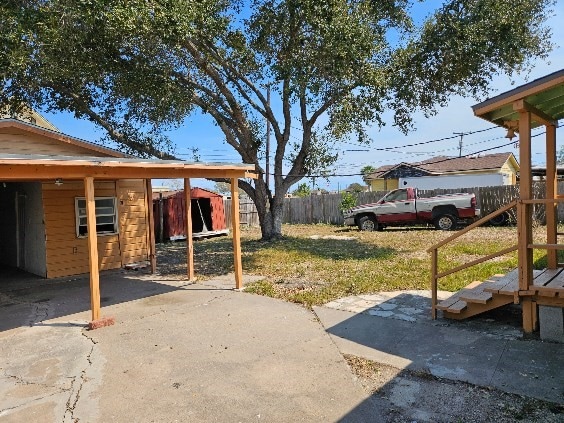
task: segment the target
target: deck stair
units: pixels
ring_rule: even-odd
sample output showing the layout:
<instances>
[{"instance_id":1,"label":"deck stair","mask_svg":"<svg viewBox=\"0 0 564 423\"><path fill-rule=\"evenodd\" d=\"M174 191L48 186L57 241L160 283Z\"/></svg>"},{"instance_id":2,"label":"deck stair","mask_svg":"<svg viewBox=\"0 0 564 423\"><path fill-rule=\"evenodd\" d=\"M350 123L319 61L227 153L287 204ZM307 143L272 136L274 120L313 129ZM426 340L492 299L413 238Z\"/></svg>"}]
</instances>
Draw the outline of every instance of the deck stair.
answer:
<instances>
[{"instance_id":1,"label":"deck stair","mask_svg":"<svg viewBox=\"0 0 564 423\"><path fill-rule=\"evenodd\" d=\"M519 290L518 283L518 271L516 269L504 275L498 274L483 282L477 281L471 283L461 290L455 293L450 297L437 304L436 308L443 311L443 316L447 318L460 320L512 303L518 303L519 300L518 295ZM543 271L534 270L534 277L541 276Z\"/></svg>"}]
</instances>

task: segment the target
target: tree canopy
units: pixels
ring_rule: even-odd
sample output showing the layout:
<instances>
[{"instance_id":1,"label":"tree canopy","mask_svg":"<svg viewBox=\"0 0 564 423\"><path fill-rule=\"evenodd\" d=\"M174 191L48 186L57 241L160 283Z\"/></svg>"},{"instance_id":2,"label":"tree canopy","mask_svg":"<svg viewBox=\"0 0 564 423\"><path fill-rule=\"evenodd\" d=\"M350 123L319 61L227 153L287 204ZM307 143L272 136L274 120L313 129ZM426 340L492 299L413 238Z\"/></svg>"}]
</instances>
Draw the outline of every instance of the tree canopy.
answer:
<instances>
[{"instance_id":1,"label":"tree canopy","mask_svg":"<svg viewBox=\"0 0 564 423\"><path fill-rule=\"evenodd\" d=\"M282 203L286 191L305 176L328 169L337 157L333 147L341 140L353 137L360 142L369 142L367 127L385 124L382 113L393 110L393 123L406 132L412 127L412 113L418 109L430 115L454 94L484 96L494 75L525 71L552 49L546 22L552 0L443 0L420 25L410 14L413 1L405 0L152 0L88 0L6 0L0 6L0 104L16 108L23 103L45 110L65 110L98 124L121 149L139 155L173 159L175 146L163 135L165 129L182 124L187 116L198 111L207 115L219 126L228 144L263 177L253 182L241 181L241 186L257 205L264 239L281 235ZM264 178L265 124L268 120L274 137L272 185ZM271 102L266 94L267 86L274 95Z\"/></svg>"}]
</instances>

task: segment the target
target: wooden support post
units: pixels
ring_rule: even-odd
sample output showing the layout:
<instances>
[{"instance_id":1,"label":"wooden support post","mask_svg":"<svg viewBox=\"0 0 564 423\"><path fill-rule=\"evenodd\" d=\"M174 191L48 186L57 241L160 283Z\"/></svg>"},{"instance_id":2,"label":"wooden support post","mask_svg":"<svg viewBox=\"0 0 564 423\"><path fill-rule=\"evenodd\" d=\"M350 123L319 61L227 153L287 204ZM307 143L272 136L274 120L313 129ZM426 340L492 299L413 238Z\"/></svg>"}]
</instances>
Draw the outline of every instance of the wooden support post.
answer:
<instances>
[{"instance_id":1,"label":"wooden support post","mask_svg":"<svg viewBox=\"0 0 564 423\"><path fill-rule=\"evenodd\" d=\"M556 162L556 126L552 125L546 125L546 199L554 199L558 197ZM557 244L557 203L546 203L546 217L547 239L547 244ZM558 265L558 250L547 250L548 269L556 269Z\"/></svg>"},{"instance_id":2,"label":"wooden support post","mask_svg":"<svg viewBox=\"0 0 564 423\"><path fill-rule=\"evenodd\" d=\"M522 298L521 302L523 317L523 329L525 333L531 333L537 329L537 307L536 302L532 301L531 298Z\"/></svg>"},{"instance_id":3,"label":"wooden support post","mask_svg":"<svg viewBox=\"0 0 564 423\"><path fill-rule=\"evenodd\" d=\"M158 211L159 213L159 243L163 244L164 240L164 215L163 198L162 191L159 195Z\"/></svg>"},{"instance_id":4,"label":"wooden support post","mask_svg":"<svg viewBox=\"0 0 564 423\"><path fill-rule=\"evenodd\" d=\"M432 306L431 310L432 314L432 319L435 320L437 316L436 306L437 304L437 287L438 283L437 279L438 267L438 250L434 248L431 252L431 278L432 300Z\"/></svg>"},{"instance_id":5,"label":"wooden support post","mask_svg":"<svg viewBox=\"0 0 564 423\"><path fill-rule=\"evenodd\" d=\"M97 240L95 203L94 186L94 179L91 177L84 178L86 206L89 260L90 280L91 309L92 315L92 322L100 319L100 299L99 276L99 266Z\"/></svg>"},{"instance_id":6,"label":"wooden support post","mask_svg":"<svg viewBox=\"0 0 564 423\"><path fill-rule=\"evenodd\" d=\"M194 274L194 269L193 246L194 244L192 226L192 219L191 196L191 188L190 179L184 179L185 209L185 217L186 225L185 230L186 234L187 256L187 275L189 280L192 281L195 279Z\"/></svg>"},{"instance_id":7,"label":"wooden support post","mask_svg":"<svg viewBox=\"0 0 564 423\"><path fill-rule=\"evenodd\" d=\"M231 205L232 221L233 248L234 252L234 269L235 273L236 289L242 289L242 260L241 255L240 232L240 216L238 190L238 180L235 178L231 178L231 193L232 203Z\"/></svg>"},{"instance_id":8,"label":"wooden support post","mask_svg":"<svg viewBox=\"0 0 564 423\"><path fill-rule=\"evenodd\" d=\"M151 271L154 274L156 270L156 256L155 233L154 216L153 209L152 190L152 186L151 179L146 179L146 201L148 226L148 232L147 236L148 248Z\"/></svg>"},{"instance_id":9,"label":"wooden support post","mask_svg":"<svg viewBox=\"0 0 564 423\"><path fill-rule=\"evenodd\" d=\"M527 246L532 243L532 221L531 204L525 204L521 202L518 205L518 255L519 277L519 290L526 291L533 282L533 257L532 250ZM527 200L532 199L531 152L531 114L527 111L519 110L519 140L520 162L520 200ZM532 332L534 328L533 307L528 299L522 300L523 314L523 330L528 333Z\"/></svg>"}]
</instances>

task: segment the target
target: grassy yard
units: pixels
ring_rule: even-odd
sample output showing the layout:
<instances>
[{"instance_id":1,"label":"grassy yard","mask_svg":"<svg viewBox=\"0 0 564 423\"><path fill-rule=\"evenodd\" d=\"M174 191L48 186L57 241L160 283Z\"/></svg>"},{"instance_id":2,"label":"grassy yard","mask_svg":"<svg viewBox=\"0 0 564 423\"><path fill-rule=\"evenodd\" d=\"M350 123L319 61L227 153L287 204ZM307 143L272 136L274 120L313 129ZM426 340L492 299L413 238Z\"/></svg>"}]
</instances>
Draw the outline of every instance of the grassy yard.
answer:
<instances>
[{"instance_id":1,"label":"grassy yard","mask_svg":"<svg viewBox=\"0 0 564 423\"><path fill-rule=\"evenodd\" d=\"M245 273L264 276L264 280L246 287L247 291L279 298L309 306L324 303L340 297L356 294L408 289L430 289L430 256L425 250L453 233L424 228L389 228L381 232L360 232L355 229L326 225L286 225L282 228L286 239L269 243L261 242L259 229L243 229L242 234L243 268ZM439 251L439 270L445 270L516 244L516 227L482 227L474 230ZM233 270L231 238L223 237L195 242L196 275L201 279L227 273ZM441 279L440 289L454 291L475 280L483 280L497 273L505 273L517 266L517 253L515 252ZM159 248L159 259L171 260L172 255L179 255L177 271L184 272L185 260L185 243L178 243ZM545 251L535 251L535 268L544 268L546 264ZM535 240L545 243L544 226L534 229Z\"/></svg>"}]
</instances>

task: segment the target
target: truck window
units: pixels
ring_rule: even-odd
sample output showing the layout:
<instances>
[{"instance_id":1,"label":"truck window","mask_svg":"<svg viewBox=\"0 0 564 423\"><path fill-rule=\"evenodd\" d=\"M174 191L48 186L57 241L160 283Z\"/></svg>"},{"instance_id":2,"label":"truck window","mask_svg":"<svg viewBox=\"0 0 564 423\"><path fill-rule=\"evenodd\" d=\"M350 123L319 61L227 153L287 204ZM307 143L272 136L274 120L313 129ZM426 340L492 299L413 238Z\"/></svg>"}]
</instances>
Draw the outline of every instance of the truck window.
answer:
<instances>
[{"instance_id":1,"label":"truck window","mask_svg":"<svg viewBox=\"0 0 564 423\"><path fill-rule=\"evenodd\" d=\"M398 190L396 191L391 193L385 197L385 201L389 202L394 201L406 201L407 199L407 191L405 190Z\"/></svg>"}]
</instances>

